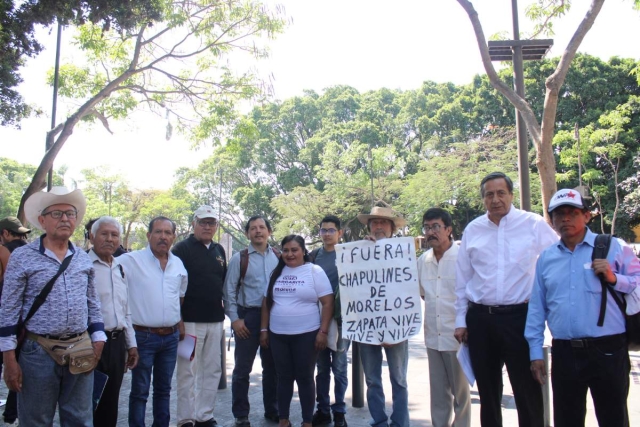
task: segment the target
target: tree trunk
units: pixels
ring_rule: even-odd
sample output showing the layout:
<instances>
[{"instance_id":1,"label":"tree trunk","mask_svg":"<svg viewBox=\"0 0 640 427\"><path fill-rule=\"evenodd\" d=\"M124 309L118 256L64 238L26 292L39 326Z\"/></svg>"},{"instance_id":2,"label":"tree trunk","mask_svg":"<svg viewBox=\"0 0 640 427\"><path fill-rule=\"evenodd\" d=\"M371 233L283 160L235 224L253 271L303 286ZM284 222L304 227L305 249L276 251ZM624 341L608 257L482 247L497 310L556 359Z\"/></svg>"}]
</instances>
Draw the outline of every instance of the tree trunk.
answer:
<instances>
[{"instance_id":1,"label":"tree trunk","mask_svg":"<svg viewBox=\"0 0 640 427\"><path fill-rule=\"evenodd\" d=\"M550 200L556 190L555 172L556 174L555 159L552 145L554 133L558 101L560 90L572 61L582 41L592 26L603 5L604 0L592 0L590 7L564 51L554 72L546 81L546 93L542 121L540 126L527 101L519 96L513 89L501 81L491 61L488 47L478 15L470 1L466 0L457 0L467 13L472 24L479 48L486 73L493 87L508 99L511 104L520 112L536 149L536 164L538 168L541 184L542 201L545 218L549 221L547 209Z\"/></svg>"}]
</instances>

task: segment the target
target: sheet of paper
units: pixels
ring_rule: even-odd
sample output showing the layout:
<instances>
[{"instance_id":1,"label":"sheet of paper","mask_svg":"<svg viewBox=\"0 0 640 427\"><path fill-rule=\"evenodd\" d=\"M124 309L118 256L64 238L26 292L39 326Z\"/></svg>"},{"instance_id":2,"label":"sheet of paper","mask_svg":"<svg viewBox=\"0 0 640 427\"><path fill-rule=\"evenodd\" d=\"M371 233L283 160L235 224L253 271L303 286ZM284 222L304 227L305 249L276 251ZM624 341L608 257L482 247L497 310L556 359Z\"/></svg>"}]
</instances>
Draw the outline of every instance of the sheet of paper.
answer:
<instances>
[{"instance_id":1,"label":"sheet of paper","mask_svg":"<svg viewBox=\"0 0 640 427\"><path fill-rule=\"evenodd\" d=\"M464 344L460 346L460 348L457 353L457 358L466 377L471 387L473 387L475 380L475 376L472 368L468 346Z\"/></svg>"},{"instance_id":2,"label":"sheet of paper","mask_svg":"<svg viewBox=\"0 0 640 427\"><path fill-rule=\"evenodd\" d=\"M195 348L197 339L196 336L185 334L184 340L179 341L178 348L178 356L191 361L195 355Z\"/></svg>"}]
</instances>

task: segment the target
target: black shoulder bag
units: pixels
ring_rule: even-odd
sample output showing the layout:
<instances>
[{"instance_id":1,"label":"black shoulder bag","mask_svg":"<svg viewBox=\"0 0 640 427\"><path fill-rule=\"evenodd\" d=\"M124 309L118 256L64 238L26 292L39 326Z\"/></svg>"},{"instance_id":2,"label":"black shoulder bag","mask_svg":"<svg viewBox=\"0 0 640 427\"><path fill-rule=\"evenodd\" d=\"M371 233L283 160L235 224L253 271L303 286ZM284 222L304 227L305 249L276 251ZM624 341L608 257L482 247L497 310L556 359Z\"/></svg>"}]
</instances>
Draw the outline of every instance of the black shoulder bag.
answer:
<instances>
[{"instance_id":1,"label":"black shoulder bag","mask_svg":"<svg viewBox=\"0 0 640 427\"><path fill-rule=\"evenodd\" d=\"M599 317L597 325L600 327L603 326L607 302L607 293L610 293L621 311L626 321L626 331L627 343L630 351L635 351L640 350L640 313L629 315L626 314L626 300L621 296L605 281L603 277L599 277L601 282L602 290L601 304ZM592 257L592 261L596 259L606 259L608 254L611 242L612 236L607 234L600 234L596 236Z\"/></svg>"},{"instance_id":2,"label":"black shoulder bag","mask_svg":"<svg viewBox=\"0 0 640 427\"><path fill-rule=\"evenodd\" d=\"M38 310L44 303L54 284L59 277L67 268L73 257L73 255L65 258L61 264L57 272L44 287L34 301L25 319L19 321L17 328L17 345L16 352L18 352L22 345L26 336L26 323L35 315Z\"/></svg>"}]
</instances>

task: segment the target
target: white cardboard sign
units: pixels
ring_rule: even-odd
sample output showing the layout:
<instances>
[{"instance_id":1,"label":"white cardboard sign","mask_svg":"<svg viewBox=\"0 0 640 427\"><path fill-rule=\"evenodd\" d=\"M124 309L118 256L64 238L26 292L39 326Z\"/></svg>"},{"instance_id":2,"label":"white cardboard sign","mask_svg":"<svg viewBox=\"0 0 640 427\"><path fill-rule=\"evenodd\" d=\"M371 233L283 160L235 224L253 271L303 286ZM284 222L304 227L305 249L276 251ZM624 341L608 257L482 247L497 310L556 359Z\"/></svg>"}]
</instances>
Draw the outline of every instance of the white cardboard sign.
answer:
<instances>
[{"instance_id":1,"label":"white cardboard sign","mask_svg":"<svg viewBox=\"0 0 640 427\"><path fill-rule=\"evenodd\" d=\"M384 343L395 344L406 340L419 332L422 324L417 266L414 241L411 237L381 239L374 243L366 240L336 245L337 255L336 260L339 276L341 308L343 318L342 333L344 338L363 343L377 345Z\"/></svg>"}]
</instances>

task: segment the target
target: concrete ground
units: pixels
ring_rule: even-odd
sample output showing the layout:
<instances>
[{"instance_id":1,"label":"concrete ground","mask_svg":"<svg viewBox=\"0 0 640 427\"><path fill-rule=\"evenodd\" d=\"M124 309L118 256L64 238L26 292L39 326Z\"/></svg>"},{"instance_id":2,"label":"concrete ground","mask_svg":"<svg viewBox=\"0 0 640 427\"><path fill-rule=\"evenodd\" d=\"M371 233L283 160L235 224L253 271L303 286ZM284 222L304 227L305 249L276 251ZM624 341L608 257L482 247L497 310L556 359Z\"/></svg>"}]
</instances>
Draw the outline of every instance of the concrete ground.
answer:
<instances>
[{"instance_id":1,"label":"concrete ground","mask_svg":"<svg viewBox=\"0 0 640 427\"><path fill-rule=\"evenodd\" d=\"M411 420L411 426L422 427L430 426L428 363L422 333L410 339L410 355L408 379L409 389L409 405ZM231 412L231 375L233 368L233 340L231 341L231 351L227 352L227 388L218 392L214 415L220 427L231 427L235 424ZM263 415L260 364L259 357L257 357L251 379L250 396L252 411L250 419L253 427L274 427L278 424L263 419ZM630 426L640 426L640 387L640 353L631 353L631 383L629 396ZM505 427L517 425L517 414L513 396L505 369L504 376L503 417ZM351 427L369 427L370 416L365 402L365 408L352 408L351 385L347 391L346 400L348 406L347 421ZM130 383L130 374L126 374L121 394L118 426L127 426L128 398ZM472 388L472 427L480 426L479 417L479 401L477 389ZM296 393L291 406L291 421L294 426L299 426L301 422L300 408ZM388 413L390 412L391 393L386 362L383 367L383 374ZM598 427L590 397L588 403L587 427ZM172 426L176 425L176 390L174 377L171 400ZM147 425L152 426L151 398L147 406ZM6 397L6 388L3 381L0 390L0 397ZM349 354L349 376L351 380L351 354Z\"/></svg>"}]
</instances>

